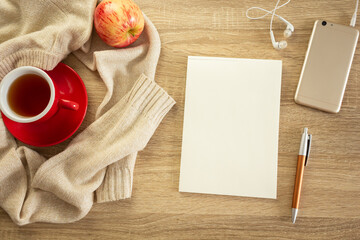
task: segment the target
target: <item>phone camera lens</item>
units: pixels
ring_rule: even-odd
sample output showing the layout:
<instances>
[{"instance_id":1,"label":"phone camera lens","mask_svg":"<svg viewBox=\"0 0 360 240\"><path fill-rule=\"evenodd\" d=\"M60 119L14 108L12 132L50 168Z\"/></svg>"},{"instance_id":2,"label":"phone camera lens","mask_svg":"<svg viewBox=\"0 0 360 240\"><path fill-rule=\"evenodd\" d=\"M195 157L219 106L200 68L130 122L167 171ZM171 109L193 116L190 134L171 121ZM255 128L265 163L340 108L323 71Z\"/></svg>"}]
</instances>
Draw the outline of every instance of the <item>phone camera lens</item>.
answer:
<instances>
[{"instance_id":1,"label":"phone camera lens","mask_svg":"<svg viewBox=\"0 0 360 240\"><path fill-rule=\"evenodd\" d=\"M326 21L322 21L322 25L325 26L327 25L327 22Z\"/></svg>"}]
</instances>

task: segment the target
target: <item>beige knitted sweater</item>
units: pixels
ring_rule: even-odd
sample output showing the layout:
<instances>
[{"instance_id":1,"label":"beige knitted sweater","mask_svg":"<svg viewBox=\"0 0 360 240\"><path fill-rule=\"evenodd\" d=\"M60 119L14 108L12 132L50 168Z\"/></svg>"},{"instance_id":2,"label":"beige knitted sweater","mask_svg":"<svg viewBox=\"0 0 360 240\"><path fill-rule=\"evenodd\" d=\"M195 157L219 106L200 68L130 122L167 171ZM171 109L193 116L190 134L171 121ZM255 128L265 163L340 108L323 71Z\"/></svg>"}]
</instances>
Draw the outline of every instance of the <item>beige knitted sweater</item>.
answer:
<instances>
[{"instance_id":1,"label":"beige knitted sweater","mask_svg":"<svg viewBox=\"0 0 360 240\"><path fill-rule=\"evenodd\" d=\"M122 199L131 197L134 164L137 153L145 147L160 122L175 102L162 88L153 81L160 50L160 40L156 29L145 15L145 29L141 36L133 45L123 49L114 49L105 45L92 29L93 15L97 0L80 0L69 2L65 0L39 0L35 1L19 0L2 0L0 6L0 80L11 70L20 66L29 65L48 70L52 69L72 51L88 68L98 71L107 88L106 96L97 111L96 118L92 124L72 140L64 151L47 160L29 147L18 147L15 140L7 130L0 117L0 205L17 225L39 222L67 223L81 219L89 212L94 202L102 202Z\"/></svg>"}]
</instances>

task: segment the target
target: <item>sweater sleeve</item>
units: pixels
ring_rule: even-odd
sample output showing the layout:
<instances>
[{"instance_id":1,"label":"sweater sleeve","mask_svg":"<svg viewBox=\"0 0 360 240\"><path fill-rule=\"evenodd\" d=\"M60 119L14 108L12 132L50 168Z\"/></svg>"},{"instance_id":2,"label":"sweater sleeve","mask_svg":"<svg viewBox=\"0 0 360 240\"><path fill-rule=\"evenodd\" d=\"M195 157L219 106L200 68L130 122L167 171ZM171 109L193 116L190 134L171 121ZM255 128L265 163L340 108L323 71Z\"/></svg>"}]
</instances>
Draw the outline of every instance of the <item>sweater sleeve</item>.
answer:
<instances>
[{"instance_id":1,"label":"sweater sleeve","mask_svg":"<svg viewBox=\"0 0 360 240\"><path fill-rule=\"evenodd\" d=\"M91 70L97 70L107 88L107 92L102 102L97 111L96 118L100 117L116 104L129 92L131 88L143 91L148 88L154 91L159 91L157 84L150 80L146 80L143 85L139 85L139 82L135 83L136 79L143 73L150 79L154 79L155 72L160 52L161 43L159 35L155 27L147 16L143 13L145 21L145 28L138 40L129 46L125 48L116 49L106 45L94 31L88 42L80 49L73 54ZM131 197L133 176L133 172L137 154L134 152L120 159L115 159L114 163L108 166L102 183L96 191L96 201L101 202L112 201Z\"/></svg>"},{"instance_id":2,"label":"sweater sleeve","mask_svg":"<svg viewBox=\"0 0 360 240\"><path fill-rule=\"evenodd\" d=\"M34 177L32 187L51 192L68 203L81 208L83 196L93 193L100 185L104 179L104 175L109 176L112 180L106 177L104 187L98 191L99 201L120 198L123 196L128 196L129 190L131 193L132 171L133 167L131 162L125 160L134 159L136 153L144 148L163 118L175 103L173 99L158 85L144 75L141 75L129 93L117 104L76 137L65 151L51 158L40 166ZM118 165L114 166L105 173L106 167L118 161L123 161Z\"/></svg>"}]
</instances>

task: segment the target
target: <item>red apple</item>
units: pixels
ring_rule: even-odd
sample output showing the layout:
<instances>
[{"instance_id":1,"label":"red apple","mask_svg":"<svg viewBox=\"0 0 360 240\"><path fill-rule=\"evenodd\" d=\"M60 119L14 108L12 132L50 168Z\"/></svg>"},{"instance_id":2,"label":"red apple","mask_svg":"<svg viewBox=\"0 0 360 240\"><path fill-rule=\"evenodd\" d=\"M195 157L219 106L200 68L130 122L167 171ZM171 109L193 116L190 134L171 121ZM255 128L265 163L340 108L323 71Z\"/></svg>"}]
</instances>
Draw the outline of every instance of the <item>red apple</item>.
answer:
<instances>
[{"instance_id":1,"label":"red apple","mask_svg":"<svg viewBox=\"0 0 360 240\"><path fill-rule=\"evenodd\" d=\"M102 40L110 46L119 48L128 46L138 39L144 28L144 18L142 13L139 7L131 0L104 0L96 7L94 17L94 24L96 31Z\"/></svg>"}]
</instances>

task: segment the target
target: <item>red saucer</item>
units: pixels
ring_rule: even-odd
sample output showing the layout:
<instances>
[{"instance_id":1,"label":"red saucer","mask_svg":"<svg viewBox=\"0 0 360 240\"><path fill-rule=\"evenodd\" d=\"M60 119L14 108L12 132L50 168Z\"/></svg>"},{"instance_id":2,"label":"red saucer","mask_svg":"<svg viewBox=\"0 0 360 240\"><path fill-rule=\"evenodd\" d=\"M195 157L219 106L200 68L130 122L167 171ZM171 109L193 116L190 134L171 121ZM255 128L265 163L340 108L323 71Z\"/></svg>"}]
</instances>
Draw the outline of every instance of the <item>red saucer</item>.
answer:
<instances>
[{"instance_id":1,"label":"red saucer","mask_svg":"<svg viewBox=\"0 0 360 240\"><path fill-rule=\"evenodd\" d=\"M2 113L2 117L5 125L12 135L19 140L29 145L44 147L54 145L64 141L74 134L81 124L85 116L88 102L86 89L83 82L78 74L71 68L65 64L60 63L51 71L47 71L47 74L52 78L60 92L60 98L62 98L77 102L80 108L76 111L60 108L59 109L56 114L49 119L43 122L25 123L18 123L9 119Z\"/></svg>"}]
</instances>

